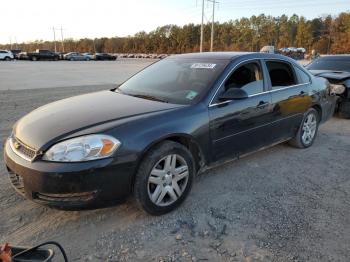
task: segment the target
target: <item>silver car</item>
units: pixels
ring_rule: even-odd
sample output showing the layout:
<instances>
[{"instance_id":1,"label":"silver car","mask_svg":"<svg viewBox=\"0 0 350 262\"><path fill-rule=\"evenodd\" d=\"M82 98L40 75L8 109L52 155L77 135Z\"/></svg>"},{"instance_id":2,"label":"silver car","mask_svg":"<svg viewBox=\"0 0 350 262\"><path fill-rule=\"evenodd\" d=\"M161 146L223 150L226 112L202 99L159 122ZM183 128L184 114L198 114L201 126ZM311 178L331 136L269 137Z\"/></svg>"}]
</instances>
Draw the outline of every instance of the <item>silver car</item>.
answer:
<instances>
[{"instance_id":1,"label":"silver car","mask_svg":"<svg viewBox=\"0 0 350 262\"><path fill-rule=\"evenodd\" d=\"M87 59L88 60L94 60L94 54L92 53L84 53L81 55L84 55Z\"/></svg>"},{"instance_id":2,"label":"silver car","mask_svg":"<svg viewBox=\"0 0 350 262\"><path fill-rule=\"evenodd\" d=\"M77 52L71 52L69 53L68 53L63 56L64 58L64 60L75 61L86 61L91 60L86 56Z\"/></svg>"}]
</instances>

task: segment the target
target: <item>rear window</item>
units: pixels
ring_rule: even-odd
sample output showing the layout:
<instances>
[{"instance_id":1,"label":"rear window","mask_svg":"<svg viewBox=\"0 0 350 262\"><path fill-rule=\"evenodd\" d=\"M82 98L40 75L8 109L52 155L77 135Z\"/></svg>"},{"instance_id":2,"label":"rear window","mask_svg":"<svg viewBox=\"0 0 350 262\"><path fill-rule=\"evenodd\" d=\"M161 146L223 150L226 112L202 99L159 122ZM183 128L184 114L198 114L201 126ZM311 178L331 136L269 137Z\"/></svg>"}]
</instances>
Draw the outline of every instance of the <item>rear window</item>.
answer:
<instances>
[{"instance_id":1,"label":"rear window","mask_svg":"<svg viewBox=\"0 0 350 262\"><path fill-rule=\"evenodd\" d=\"M350 72L350 56L348 60L342 59L343 60L338 59L334 59L322 58L317 59L310 63L307 67L308 70L322 70L341 71L345 71Z\"/></svg>"},{"instance_id":2,"label":"rear window","mask_svg":"<svg viewBox=\"0 0 350 262\"><path fill-rule=\"evenodd\" d=\"M287 63L280 61L267 61L266 64L269 74L271 82L272 88L273 89L277 89L280 87L296 85L297 83L294 72L291 66Z\"/></svg>"}]
</instances>

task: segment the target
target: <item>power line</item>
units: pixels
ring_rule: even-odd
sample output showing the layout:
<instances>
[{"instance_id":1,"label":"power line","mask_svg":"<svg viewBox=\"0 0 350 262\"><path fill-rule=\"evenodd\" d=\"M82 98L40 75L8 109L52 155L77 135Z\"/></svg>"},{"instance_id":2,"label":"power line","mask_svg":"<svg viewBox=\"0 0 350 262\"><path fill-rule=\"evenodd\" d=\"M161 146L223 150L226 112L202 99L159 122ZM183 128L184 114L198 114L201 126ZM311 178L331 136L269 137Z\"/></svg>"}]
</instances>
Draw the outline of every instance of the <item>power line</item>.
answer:
<instances>
[{"instance_id":1,"label":"power line","mask_svg":"<svg viewBox=\"0 0 350 262\"><path fill-rule=\"evenodd\" d=\"M56 28L52 27L54 39L54 44L55 54L57 51L56 40L55 29Z\"/></svg>"},{"instance_id":2,"label":"power line","mask_svg":"<svg viewBox=\"0 0 350 262\"><path fill-rule=\"evenodd\" d=\"M203 48L204 34L203 35L204 29L203 21L204 19L204 0L202 0L202 14L201 25L201 29L200 44L200 52L203 52Z\"/></svg>"},{"instance_id":3,"label":"power line","mask_svg":"<svg viewBox=\"0 0 350 262\"><path fill-rule=\"evenodd\" d=\"M213 48L214 36L214 29L215 13L215 5L219 3L220 2L218 2L214 0L207 0L208 2L212 2L212 18L211 35L211 42L210 51L213 52Z\"/></svg>"},{"instance_id":4,"label":"power line","mask_svg":"<svg viewBox=\"0 0 350 262\"><path fill-rule=\"evenodd\" d=\"M215 4L220 3L215 0L206 0L207 2L211 2L213 5L212 14L212 18L211 35L211 44L210 49L211 53L213 51L214 33L214 28L215 10ZM204 10L204 6L205 0L202 0L202 12L201 27L200 44L200 52L203 52L204 32L204 15L205 17Z\"/></svg>"},{"instance_id":5,"label":"power line","mask_svg":"<svg viewBox=\"0 0 350 262\"><path fill-rule=\"evenodd\" d=\"M62 52L64 53L65 52L64 49L64 41L63 34L63 30L62 25L60 29L61 33L61 37L62 43L61 41L62 45Z\"/></svg>"}]
</instances>

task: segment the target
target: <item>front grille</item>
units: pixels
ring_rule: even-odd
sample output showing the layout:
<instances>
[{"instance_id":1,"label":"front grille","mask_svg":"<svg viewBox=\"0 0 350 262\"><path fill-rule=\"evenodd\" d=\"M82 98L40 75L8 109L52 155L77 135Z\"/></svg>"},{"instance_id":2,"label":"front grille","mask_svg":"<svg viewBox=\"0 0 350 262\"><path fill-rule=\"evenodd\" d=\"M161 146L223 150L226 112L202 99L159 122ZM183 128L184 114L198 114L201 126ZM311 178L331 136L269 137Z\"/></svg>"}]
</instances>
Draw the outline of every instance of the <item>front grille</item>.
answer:
<instances>
[{"instance_id":1,"label":"front grille","mask_svg":"<svg viewBox=\"0 0 350 262\"><path fill-rule=\"evenodd\" d=\"M22 195L24 195L24 186L23 179L20 175L16 174L11 170L8 169L9 178L13 187Z\"/></svg>"},{"instance_id":2,"label":"front grille","mask_svg":"<svg viewBox=\"0 0 350 262\"><path fill-rule=\"evenodd\" d=\"M31 161L35 158L36 154L36 151L23 143L18 139L16 137L12 136L10 139L10 143L11 147L16 154L27 160Z\"/></svg>"},{"instance_id":3,"label":"front grille","mask_svg":"<svg viewBox=\"0 0 350 262\"><path fill-rule=\"evenodd\" d=\"M58 194L54 194L37 192L33 194L33 198L36 199L49 202L57 202L66 203L64 202L74 203L85 202L93 200L95 197L97 192L95 191L89 191L91 192L72 193Z\"/></svg>"}]
</instances>

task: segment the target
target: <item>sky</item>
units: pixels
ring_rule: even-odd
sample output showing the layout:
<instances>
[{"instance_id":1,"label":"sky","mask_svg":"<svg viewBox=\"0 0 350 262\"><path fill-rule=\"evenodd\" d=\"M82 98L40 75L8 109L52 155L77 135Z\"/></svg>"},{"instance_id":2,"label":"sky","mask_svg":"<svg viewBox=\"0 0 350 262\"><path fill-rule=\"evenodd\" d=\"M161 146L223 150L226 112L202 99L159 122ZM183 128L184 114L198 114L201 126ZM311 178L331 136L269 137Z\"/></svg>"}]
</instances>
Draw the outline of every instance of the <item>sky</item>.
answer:
<instances>
[{"instance_id":1,"label":"sky","mask_svg":"<svg viewBox=\"0 0 350 262\"><path fill-rule=\"evenodd\" d=\"M64 38L85 38L123 36L132 35L140 31L151 31L162 25L171 24L183 25L189 23L201 23L201 10L202 0L57 0L16 0L10 1L0 0L1 5L0 26L0 44L41 40L53 40L53 27L57 28L56 33L56 40L61 37L60 29L62 25ZM314 18L328 14L335 15L344 11L350 11L350 0L215 0L220 3L216 5L215 16L215 21L222 22L243 17L248 17L261 14L277 16L284 14L291 15L295 13L310 18ZM212 3L205 1L205 22L210 21L212 16Z\"/></svg>"}]
</instances>

